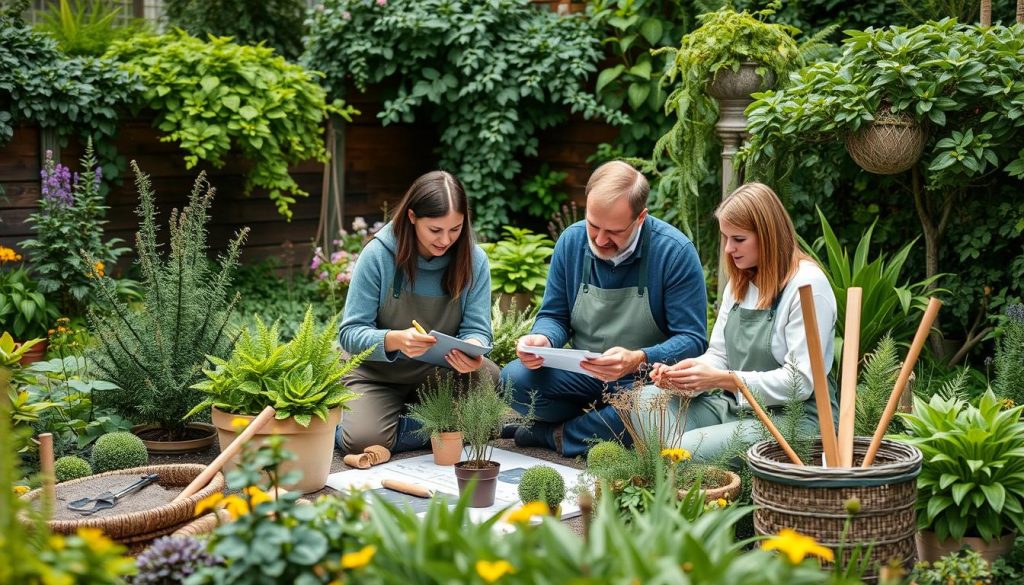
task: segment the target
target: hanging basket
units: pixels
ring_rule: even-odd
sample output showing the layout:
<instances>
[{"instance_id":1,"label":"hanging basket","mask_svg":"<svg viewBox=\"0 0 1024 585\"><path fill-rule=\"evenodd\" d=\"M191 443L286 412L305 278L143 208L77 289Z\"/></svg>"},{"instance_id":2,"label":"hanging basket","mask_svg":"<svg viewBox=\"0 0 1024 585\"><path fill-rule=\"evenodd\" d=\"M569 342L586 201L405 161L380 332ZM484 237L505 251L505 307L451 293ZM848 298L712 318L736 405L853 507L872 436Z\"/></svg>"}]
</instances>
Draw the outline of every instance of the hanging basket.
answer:
<instances>
[{"instance_id":1,"label":"hanging basket","mask_svg":"<svg viewBox=\"0 0 1024 585\"><path fill-rule=\"evenodd\" d=\"M876 114L875 120L857 131L847 135L845 142L846 149L857 164L866 171L877 174L886 175L903 172L913 167L921 157L927 138L927 129L905 112L891 113L886 109Z\"/></svg>"},{"instance_id":2,"label":"hanging basket","mask_svg":"<svg viewBox=\"0 0 1024 585\"><path fill-rule=\"evenodd\" d=\"M871 437L856 437L854 445L854 468L825 468L812 465L798 466L791 463L775 441L763 441L750 448L747 455L753 478L752 500L757 507L754 514L754 528L757 535L775 535L787 527L812 538L835 551L837 558L849 556L854 546L872 546L870 567L863 579L873 583L877 578L877 566L895 560L908 570L913 567L917 556L915 543L917 486L916 479L921 469L922 455L914 446L883 439L873 466L866 468L859 467L871 442ZM848 516L846 505L854 496L860 501L860 510L854 516L845 541L845 550L841 552L842 532ZM822 447L819 439L811 452L810 461L821 461Z\"/></svg>"}]
</instances>

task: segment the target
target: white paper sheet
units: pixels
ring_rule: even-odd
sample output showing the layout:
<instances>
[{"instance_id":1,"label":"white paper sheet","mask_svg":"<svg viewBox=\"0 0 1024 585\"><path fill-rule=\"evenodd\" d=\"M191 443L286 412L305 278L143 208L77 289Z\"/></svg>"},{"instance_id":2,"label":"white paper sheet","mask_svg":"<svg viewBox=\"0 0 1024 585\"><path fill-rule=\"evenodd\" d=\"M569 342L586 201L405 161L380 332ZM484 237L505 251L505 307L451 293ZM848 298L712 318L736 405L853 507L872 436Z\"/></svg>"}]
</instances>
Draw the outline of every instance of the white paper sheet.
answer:
<instances>
[{"instance_id":1,"label":"white paper sheet","mask_svg":"<svg viewBox=\"0 0 1024 585\"><path fill-rule=\"evenodd\" d=\"M445 356L449 354L453 349L457 349L465 353L471 357L477 357L483 355L491 351L492 347L488 346L480 346L434 330L430 330L429 335L437 338L437 343L423 354L413 359L429 363L440 366L451 367L445 359Z\"/></svg>"},{"instance_id":2,"label":"white paper sheet","mask_svg":"<svg viewBox=\"0 0 1024 585\"><path fill-rule=\"evenodd\" d=\"M404 496L392 492L385 494L380 486L383 479L394 479L426 487L435 491L435 498L447 496L453 505L458 497L458 486L453 467L435 465L431 454L392 461L363 470L359 469L348 470L331 474L326 482L329 487L341 491L358 488L376 491L393 502L408 502L416 511L422 511L427 500L410 496ZM572 468L526 455L494 448L490 459L501 464L496 491L495 504L491 507L470 509L470 516L475 521L480 522L506 510L520 506L518 491L519 478L525 470L536 465L544 465L553 468L563 477L566 487L566 496L561 506L563 519L579 516L580 512L574 489L581 480L582 470Z\"/></svg>"},{"instance_id":3,"label":"white paper sheet","mask_svg":"<svg viewBox=\"0 0 1024 585\"><path fill-rule=\"evenodd\" d=\"M540 356L544 358L543 367L548 367L573 372L579 373L593 377L593 374L583 369L580 364L584 359L600 357L602 354L583 350L559 348L525 346L520 348L522 352Z\"/></svg>"}]
</instances>

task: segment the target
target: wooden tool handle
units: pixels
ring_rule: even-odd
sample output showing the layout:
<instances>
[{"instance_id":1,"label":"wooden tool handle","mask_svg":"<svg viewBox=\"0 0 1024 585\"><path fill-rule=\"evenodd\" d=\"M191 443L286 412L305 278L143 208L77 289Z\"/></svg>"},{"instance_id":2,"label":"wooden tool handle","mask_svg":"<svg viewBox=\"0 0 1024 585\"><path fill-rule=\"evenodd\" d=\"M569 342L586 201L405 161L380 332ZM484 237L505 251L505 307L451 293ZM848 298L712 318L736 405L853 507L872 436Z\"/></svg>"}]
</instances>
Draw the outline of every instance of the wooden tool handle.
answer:
<instances>
[{"instance_id":1,"label":"wooden tool handle","mask_svg":"<svg viewBox=\"0 0 1024 585\"><path fill-rule=\"evenodd\" d=\"M51 433L43 433L38 436L39 446L40 467L44 501L44 509L47 516L51 514L56 501L55 488L55 467L53 443L53 437Z\"/></svg>"},{"instance_id":2,"label":"wooden tool handle","mask_svg":"<svg viewBox=\"0 0 1024 585\"><path fill-rule=\"evenodd\" d=\"M732 373L735 383L746 400L754 411L756 415L776 440L785 453L794 464L803 466L804 464L757 402L749 389L738 375L734 373Z\"/></svg>"},{"instance_id":3,"label":"wooden tool handle","mask_svg":"<svg viewBox=\"0 0 1024 585\"><path fill-rule=\"evenodd\" d=\"M810 359L813 383L813 389L819 422L819 426L826 463L828 467L836 467L840 466L837 443L826 370L825 368L811 285L802 285L799 289L807 347Z\"/></svg>"},{"instance_id":4,"label":"wooden tool handle","mask_svg":"<svg viewBox=\"0 0 1024 585\"><path fill-rule=\"evenodd\" d=\"M841 467L853 467L853 451L859 354L862 289L858 287L847 288L847 297L841 374L840 413L838 435L838 445Z\"/></svg>"},{"instance_id":5,"label":"wooden tool handle","mask_svg":"<svg viewBox=\"0 0 1024 585\"><path fill-rule=\"evenodd\" d=\"M382 487L398 492L423 498L430 498L434 494L431 490L425 487L401 481L388 479L384 479L381 483Z\"/></svg>"},{"instance_id":6,"label":"wooden tool handle","mask_svg":"<svg viewBox=\"0 0 1024 585\"><path fill-rule=\"evenodd\" d=\"M885 433L898 406L900 399L915 366L942 304L938 298L931 297L904 362L888 402L874 434L870 445L862 463L862 467L869 467L873 462Z\"/></svg>"},{"instance_id":7,"label":"wooden tool handle","mask_svg":"<svg viewBox=\"0 0 1024 585\"><path fill-rule=\"evenodd\" d=\"M258 416L254 418L238 437L222 451L218 457L203 470L172 502L177 502L185 499L193 495L203 488L221 469L226 463L240 451L246 442L274 418L276 411L272 406L266 406Z\"/></svg>"}]
</instances>

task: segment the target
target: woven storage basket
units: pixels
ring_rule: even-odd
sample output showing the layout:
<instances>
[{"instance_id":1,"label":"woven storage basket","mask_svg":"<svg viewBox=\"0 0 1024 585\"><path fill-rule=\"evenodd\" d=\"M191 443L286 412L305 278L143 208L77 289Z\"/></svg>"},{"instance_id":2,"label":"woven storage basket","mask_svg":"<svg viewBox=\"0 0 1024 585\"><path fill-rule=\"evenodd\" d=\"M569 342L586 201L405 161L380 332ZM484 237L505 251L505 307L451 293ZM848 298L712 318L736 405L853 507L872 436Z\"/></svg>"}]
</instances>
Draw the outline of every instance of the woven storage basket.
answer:
<instances>
[{"instance_id":1,"label":"woven storage basket","mask_svg":"<svg viewBox=\"0 0 1024 585\"><path fill-rule=\"evenodd\" d=\"M861 469L859 465L871 442L871 437L856 437L854 447L854 468L829 468L810 465L802 467L792 464L775 441L761 441L748 450L748 461L753 477L754 528L758 535L774 535L787 527L809 536L840 554L841 535L847 517L846 502L854 497L860 499L861 509L854 517L846 540L846 555L856 544L873 545L871 566L864 578L872 582L877 579L877 565L894 559L910 570L916 560L915 536L917 523L915 507L917 495L916 479L921 469L922 455L915 447L883 439L872 467ZM812 461L821 461L822 448L819 440L812 450Z\"/></svg>"},{"instance_id":2,"label":"woven storage basket","mask_svg":"<svg viewBox=\"0 0 1024 585\"><path fill-rule=\"evenodd\" d=\"M846 137L845 142L847 150L856 163L865 170L872 173L885 175L899 173L910 169L921 157L927 138L927 129L904 112L893 114L879 112L871 123Z\"/></svg>"},{"instance_id":3,"label":"woven storage basket","mask_svg":"<svg viewBox=\"0 0 1024 585\"><path fill-rule=\"evenodd\" d=\"M192 496L179 502L167 502L149 510L98 517L85 516L75 520L52 520L47 523L52 532L63 534L74 534L78 528L87 527L100 528L107 537L124 544L136 544L147 543L158 537L171 533L193 520L195 507L200 500L213 493L223 491L225 487L223 474L217 473L208 485ZM159 474L158 484L165 487L179 487L183 489L206 468L202 464L177 464L173 465L156 465L119 470L77 479L57 485L57 496L59 501L62 487L86 484L93 478L120 475L126 477L126 484L144 474ZM42 491L38 489L22 496L32 502L40 497Z\"/></svg>"}]
</instances>

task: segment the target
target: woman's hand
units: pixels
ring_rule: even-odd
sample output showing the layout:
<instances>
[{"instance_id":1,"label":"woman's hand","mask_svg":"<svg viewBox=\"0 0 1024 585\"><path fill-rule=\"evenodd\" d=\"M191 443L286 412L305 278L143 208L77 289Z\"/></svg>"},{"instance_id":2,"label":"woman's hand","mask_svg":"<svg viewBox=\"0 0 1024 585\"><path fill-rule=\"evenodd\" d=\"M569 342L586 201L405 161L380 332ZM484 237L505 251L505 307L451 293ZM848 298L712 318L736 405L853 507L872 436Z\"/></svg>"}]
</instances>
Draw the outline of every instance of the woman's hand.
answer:
<instances>
[{"instance_id":1,"label":"woman's hand","mask_svg":"<svg viewBox=\"0 0 1024 585\"><path fill-rule=\"evenodd\" d=\"M445 358L449 365L458 372L464 374L470 373L477 370L483 366L484 356L475 357L471 357L459 350L453 349ZM468 343L480 346L482 345L477 339L471 338L464 340Z\"/></svg>"},{"instance_id":2,"label":"woman's hand","mask_svg":"<svg viewBox=\"0 0 1024 585\"><path fill-rule=\"evenodd\" d=\"M392 330L386 333L385 338L385 350L389 352L399 351L411 358L414 358L422 355L436 343L436 339L432 336L419 333L414 327L403 330Z\"/></svg>"},{"instance_id":3,"label":"woman's hand","mask_svg":"<svg viewBox=\"0 0 1024 585\"><path fill-rule=\"evenodd\" d=\"M666 368L660 372L658 386L664 388L675 391L684 396L695 396L710 390L719 389L736 392L735 384L729 372L714 368L698 360L688 359Z\"/></svg>"}]
</instances>

